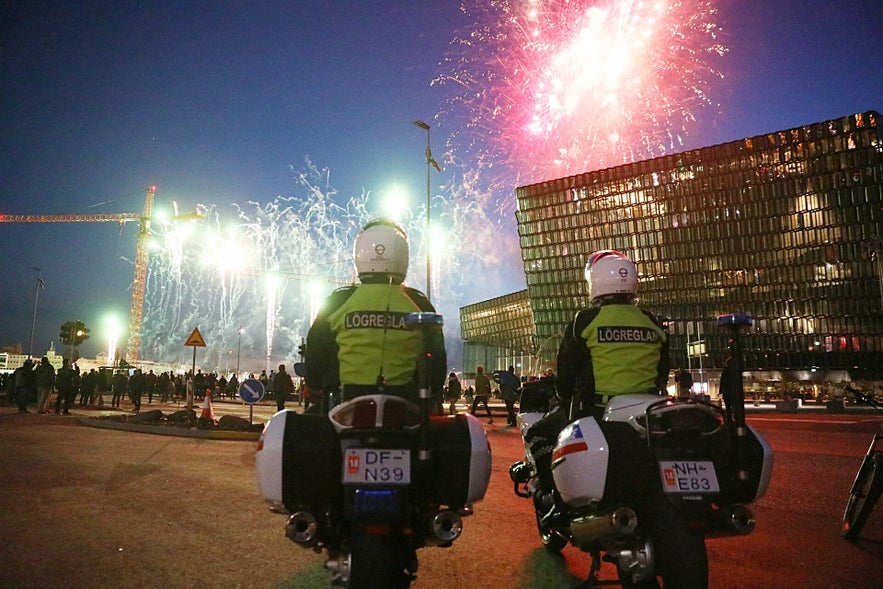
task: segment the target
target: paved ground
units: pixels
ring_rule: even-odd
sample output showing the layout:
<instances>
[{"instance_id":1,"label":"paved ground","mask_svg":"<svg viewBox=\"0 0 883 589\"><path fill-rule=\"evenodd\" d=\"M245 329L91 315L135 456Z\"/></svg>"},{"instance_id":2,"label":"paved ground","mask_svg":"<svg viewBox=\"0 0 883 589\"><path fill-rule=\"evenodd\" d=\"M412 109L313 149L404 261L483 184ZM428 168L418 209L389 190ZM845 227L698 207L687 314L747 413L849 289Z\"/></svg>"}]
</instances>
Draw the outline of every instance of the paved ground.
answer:
<instances>
[{"instance_id":1,"label":"paved ground","mask_svg":"<svg viewBox=\"0 0 883 589\"><path fill-rule=\"evenodd\" d=\"M270 513L259 497L255 480L253 442L158 436L84 427L79 418L50 415L18 415L13 407L0 407L0 588L209 588L328 589L328 576L322 568L323 557L295 546L283 536L284 517ZM769 493L755 506L759 528L750 537L709 540L711 588L754 589L761 586L812 589L883 587L883 546L880 514L873 518L859 542L846 542L839 537L839 521L846 493L873 431L880 431L878 417L821 415L806 411L798 415L756 415L750 421L764 431L777 456ZM475 515L466 520L464 534L451 549L426 548L420 551L420 573L413 589L447 587L498 589L562 589L575 586L586 575L588 556L569 546L559 559L548 554L537 539L529 501L514 497L507 467L522 455L521 441L516 430L499 420L486 427L493 451L492 482L485 500L476 505ZM218 404L215 413L249 410L236 403ZM255 415L270 415L276 406L258 408ZM94 414L119 412L95 408L81 411ZM602 578L612 577L612 566L605 564Z\"/></svg>"}]
</instances>

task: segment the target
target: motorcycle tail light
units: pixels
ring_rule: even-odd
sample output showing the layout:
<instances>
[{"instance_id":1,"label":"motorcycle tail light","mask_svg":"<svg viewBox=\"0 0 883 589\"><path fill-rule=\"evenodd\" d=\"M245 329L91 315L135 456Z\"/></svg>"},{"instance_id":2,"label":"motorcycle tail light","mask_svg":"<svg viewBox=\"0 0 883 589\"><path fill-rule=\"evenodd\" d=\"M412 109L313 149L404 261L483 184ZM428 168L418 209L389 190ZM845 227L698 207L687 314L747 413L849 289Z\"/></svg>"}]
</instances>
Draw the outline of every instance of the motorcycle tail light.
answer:
<instances>
[{"instance_id":1,"label":"motorcycle tail light","mask_svg":"<svg viewBox=\"0 0 883 589\"><path fill-rule=\"evenodd\" d=\"M377 403L372 399L367 397L362 399L357 399L340 407L340 409L332 414L332 417L336 422L345 427L352 427L361 429L375 427L377 419Z\"/></svg>"}]
</instances>

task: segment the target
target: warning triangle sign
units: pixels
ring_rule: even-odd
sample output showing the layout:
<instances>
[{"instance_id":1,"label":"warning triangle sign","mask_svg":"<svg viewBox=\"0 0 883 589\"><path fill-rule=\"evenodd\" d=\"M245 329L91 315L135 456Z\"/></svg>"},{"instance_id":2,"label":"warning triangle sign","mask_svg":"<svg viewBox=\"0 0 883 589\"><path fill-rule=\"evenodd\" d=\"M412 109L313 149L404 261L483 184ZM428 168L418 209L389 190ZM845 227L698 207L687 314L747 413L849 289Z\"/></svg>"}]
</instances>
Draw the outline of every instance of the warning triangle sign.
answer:
<instances>
[{"instance_id":1,"label":"warning triangle sign","mask_svg":"<svg viewBox=\"0 0 883 589\"><path fill-rule=\"evenodd\" d=\"M207 347L204 339L198 328L194 328L193 332L190 335L184 345L186 346L203 347Z\"/></svg>"}]
</instances>

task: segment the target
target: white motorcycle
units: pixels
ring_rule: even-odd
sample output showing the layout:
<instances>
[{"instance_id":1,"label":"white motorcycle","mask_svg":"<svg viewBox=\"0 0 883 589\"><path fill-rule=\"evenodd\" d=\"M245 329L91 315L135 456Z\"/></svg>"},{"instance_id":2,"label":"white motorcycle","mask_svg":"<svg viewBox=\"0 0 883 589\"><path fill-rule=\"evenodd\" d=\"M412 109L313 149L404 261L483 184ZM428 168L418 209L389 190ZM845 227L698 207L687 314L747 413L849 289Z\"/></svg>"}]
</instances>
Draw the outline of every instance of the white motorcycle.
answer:
<instances>
[{"instance_id":1,"label":"white motorcycle","mask_svg":"<svg viewBox=\"0 0 883 589\"><path fill-rule=\"evenodd\" d=\"M260 493L274 511L289 515L285 535L300 546L327 554L326 566L334 585L358 589L406 589L417 576L417 549L424 546L450 547L462 531L462 516L471 514L473 504L483 498L489 483L491 458L487 435L478 420L471 415L431 416L431 394L426 378L427 368L420 366L420 405L389 394L374 394L357 397L334 407L328 414L303 415L288 411L279 412L269 420L259 441L256 463ZM409 328L441 329L441 315L417 312L408 316Z\"/></svg>"},{"instance_id":2,"label":"white motorcycle","mask_svg":"<svg viewBox=\"0 0 883 589\"><path fill-rule=\"evenodd\" d=\"M557 554L569 543L592 555L589 577L581 587L612 583L598 580L602 560L615 563L622 588L656 588L660 578L665 586L687 589L708 587L708 566L705 538L751 534L756 521L747 505L761 497L767 489L772 470L772 451L761 435L745 423L742 391L740 326L750 325L750 317L729 315L719 318L720 325L732 328L730 369L735 390L728 393L728 404L736 410L726 412L707 402L650 395L619 395L611 398L600 421L592 417L577 418L560 432L552 457L552 472L556 490L550 495L541 492L530 447L525 441L525 459L509 467L516 495L533 499L538 531L543 544L550 551ZM524 402L527 409L517 417L522 437L545 414Z\"/></svg>"}]
</instances>

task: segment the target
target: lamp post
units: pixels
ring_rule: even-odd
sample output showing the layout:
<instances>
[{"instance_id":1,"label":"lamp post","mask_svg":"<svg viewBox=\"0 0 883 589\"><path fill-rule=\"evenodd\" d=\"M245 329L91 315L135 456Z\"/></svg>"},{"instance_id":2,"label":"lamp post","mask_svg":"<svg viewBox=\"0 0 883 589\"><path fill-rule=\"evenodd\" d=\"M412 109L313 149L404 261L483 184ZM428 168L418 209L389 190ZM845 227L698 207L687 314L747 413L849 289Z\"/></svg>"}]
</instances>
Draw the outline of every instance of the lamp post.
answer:
<instances>
[{"instance_id":1,"label":"lamp post","mask_svg":"<svg viewBox=\"0 0 883 589\"><path fill-rule=\"evenodd\" d=\"M28 358L32 358L32 350L34 335L37 314L37 310L39 295L39 291L45 288L45 284L41 277L41 269L36 267L31 268L37 272L37 277L35 287L35 295L34 310L28 350Z\"/></svg>"},{"instance_id":2,"label":"lamp post","mask_svg":"<svg viewBox=\"0 0 883 589\"><path fill-rule=\"evenodd\" d=\"M242 325L238 330L238 337L237 354L236 375L237 379L239 378L240 368L240 364L241 342L241 338L243 331Z\"/></svg>"},{"instance_id":3,"label":"lamp post","mask_svg":"<svg viewBox=\"0 0 883 589\"><path fill-rule=\"evenodd\" d=\"M440 172L441 170L438 164L432 157L430 138L430 125L421 120L413 121L414 125L426 131L427 137L427 141L425 153L426 159L426 227L424 236L426 247L426 292L427 300L431 301L431 252L430 229L431 187L431 168L433 167Z\"/></svg>"}]
</instances>

